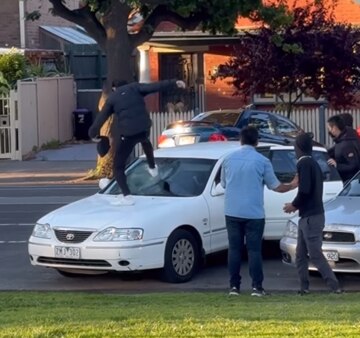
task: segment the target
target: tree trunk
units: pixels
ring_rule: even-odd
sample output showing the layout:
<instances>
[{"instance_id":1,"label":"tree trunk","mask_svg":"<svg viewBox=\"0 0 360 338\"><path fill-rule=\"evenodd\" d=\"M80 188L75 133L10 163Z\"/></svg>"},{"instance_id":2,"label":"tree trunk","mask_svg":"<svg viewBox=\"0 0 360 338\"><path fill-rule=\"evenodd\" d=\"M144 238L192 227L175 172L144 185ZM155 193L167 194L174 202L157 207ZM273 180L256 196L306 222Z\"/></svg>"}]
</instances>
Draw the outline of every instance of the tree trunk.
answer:
<instances>
[{"instance_id":1,"label":"tree trunk","mask_svg":"<svg viewBox=\"0 0 360 338\"><path fill-rule=\"evenodd\" d=\"M100 111L108 96L112 88L112 82L115 80L125 80L131 83L135 78L134 56L133 58L134 49L128 37L127 33L122 32L113 28L111 32L112 37L108 38L106 45L107 67L107 79L103 87L103 92L99 104L99 111ZM112 142L111 151L103 158L98 157L95 173L95 177L106 177L110 178L114 176L112 171L113 165L113 161L114 147ZM104 125L101 130L101 135L110 136L110 140L112 139L111 128L112 118L110 118Z\"/></svg>"}]
</instances>

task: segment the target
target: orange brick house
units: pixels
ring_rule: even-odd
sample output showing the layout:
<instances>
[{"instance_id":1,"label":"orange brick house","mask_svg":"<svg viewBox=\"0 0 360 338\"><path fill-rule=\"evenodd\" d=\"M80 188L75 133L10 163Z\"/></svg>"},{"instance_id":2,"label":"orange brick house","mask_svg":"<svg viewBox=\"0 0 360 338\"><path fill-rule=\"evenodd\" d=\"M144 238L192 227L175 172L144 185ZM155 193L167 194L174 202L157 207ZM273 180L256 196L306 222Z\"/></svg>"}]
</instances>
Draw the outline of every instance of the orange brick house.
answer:
<instances>
[{"instance_id":1,"label":"orange brick house","mask_svg":"<svg viewBox=\"0 0 360 338\"><path fill-rule=\"evenodd\" d=\"M211 110L215 109L238 108L251 102L241 102L240 98L232 95L234 89L224 81L218 80L214 83L210 80L212 73L216 71L218 65L225 62L232 55L233 46L239 38L222 36L212 36L198 31L182 33L177 30L175 26L164 22L149 42L145 44L140 52L140 80L153 81L181 76L187 83L189 88L184 97L168 96L153 97L149 103L152 110L166 111L169 103L174 103L178 100L183 101L187 109ZM360 2L349 0L340 0L335 11L335 18L340 22L350 23L354 25L360 25ZM237 23L237 30L250 29L257 27L248 19L240 18ZM305 4L307 0L297 0L297 5ZM290 7L295 0L288 0Z\"/></svg>"}]
</instances>

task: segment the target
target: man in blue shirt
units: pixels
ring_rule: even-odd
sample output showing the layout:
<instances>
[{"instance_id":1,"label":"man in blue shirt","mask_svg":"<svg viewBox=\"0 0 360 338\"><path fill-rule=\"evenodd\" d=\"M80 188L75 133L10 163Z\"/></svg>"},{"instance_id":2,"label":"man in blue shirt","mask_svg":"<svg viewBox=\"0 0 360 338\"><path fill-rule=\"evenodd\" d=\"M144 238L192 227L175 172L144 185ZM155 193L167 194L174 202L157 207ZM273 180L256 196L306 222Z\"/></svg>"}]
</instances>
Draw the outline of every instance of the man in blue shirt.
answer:
<instances>
[{"instance_id":1,"label":"man in blue shirt","mask_svg":"<svg viewBox=\"0 0 360 338\"><path fill-rule=\"evenodd\" d=\"M266 294L262 285L263 279L262 256L262 240L265 222L264 199L264 184L270 189L277 192L282 193L289 191L297 187L297 176L290 184L282 184L277 178L274 172L271 162L265 157L256 151L255 147L258 145L258 132L256 128L252 127L246 127L241 130L240 138L241 146L239 150L231 154L224 160L221 173L221 184L225 191L225 216L229 242L228 259L228 266L230 277L230 295L239 295L241 279L240 273L241 263L241 255L245 239L248 254L249 268L249 272L252 279L252 296L262 296Z\"/></svg>"}]
</instances>

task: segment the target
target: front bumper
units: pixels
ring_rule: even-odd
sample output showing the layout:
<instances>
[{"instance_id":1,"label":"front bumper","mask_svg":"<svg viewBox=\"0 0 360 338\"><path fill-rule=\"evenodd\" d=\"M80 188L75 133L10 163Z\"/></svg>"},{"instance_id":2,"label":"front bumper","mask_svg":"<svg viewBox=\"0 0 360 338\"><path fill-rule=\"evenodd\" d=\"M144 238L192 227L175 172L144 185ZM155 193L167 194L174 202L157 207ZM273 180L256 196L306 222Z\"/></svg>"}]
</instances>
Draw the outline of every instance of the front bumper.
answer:
<instances>
[{"instance_id":1,"label":"front bumper","mask_svg":"<svg viewBox=\"0 0 360 338\"><path fill-rule=\"evenodd\" d=\"M61 269L101 271L134 271L161 268L164 266L165 239L161 239L147 242L141 241L128 241L113 243L95 243L93 242L89 243L85 242L78 244L55 243L51 241L30 237L28 245L28 250L31 264L35 266L41 266ZM55 257L55 246L80 248L80 259Z\"/></svg>"},{"instance_id":2,"label":"front bumper","mask_svg":"<svg viewBox=\"0 0 360 338\"><path fill-rule=\"evenodd\" d=\"M340 243L323 243L322 248L323 251L334 251L338 252L339 256L339 260L336 262L332 261L328 261L331 267L334 272L353 273L360 273L360 242L348 244ZM282 261L286 264L290 265L295 266L296 246L297 240L293 238L283 237L280 242L280 247L282 254ZM318 270L309 262L309 270Z\"/></svg>"}]
</instances>

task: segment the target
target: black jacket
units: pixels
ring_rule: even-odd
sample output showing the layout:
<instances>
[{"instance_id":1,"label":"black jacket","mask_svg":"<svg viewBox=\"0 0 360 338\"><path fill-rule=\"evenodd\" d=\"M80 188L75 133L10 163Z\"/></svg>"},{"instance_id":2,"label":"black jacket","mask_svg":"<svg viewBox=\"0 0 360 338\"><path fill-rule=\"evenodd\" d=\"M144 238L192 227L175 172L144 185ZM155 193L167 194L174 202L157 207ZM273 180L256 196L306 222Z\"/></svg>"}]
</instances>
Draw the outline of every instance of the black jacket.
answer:
<instances>
[{"instance_id":1,"label":"black jacket","mask_svg":"<svg viewBox=\"0 0 360 338\"><path fill-rule=\"evenodd\" d=\"M352 178L360 169L360 140L355 130L351 128L346 128L338 137L334 139L335 146L328 150L329 156L335 160L337 164L337 169L343 182L345 182Z\"/></svg>"},{"instance_id":2,"label":"black jacket","mask_svg":"<svg viewBox=\"0 0 360 338\"><path fill-rule=\"evenodd\" d=\"M176 80L167 80L148 84L135 82L120 87L111 93L101 111L97 116L93 124L90 128L88 133L91 139L98 136L101 128L107 119L114 113L114 118L112 132L112 136L117 140L121 135L126 136L132 136L148 130L151 128L152 123L146 108L144 97L149 94L169 89L176 86Z\"/></svg>"},{"instance_id":3,"label":"black jacket","mask_svg":"<svg viewBox=\"0 0 360 338\"><path fill-rule=\"evenodd\" d=\"M316 161L310 156L304 156L298 160L297 165L297 171L299 178L298 192L295 198L292 203L299 211L299 217L307 217L322 214L324 213L323 200L323 175L320 167Z\"/></svg>"}]
</instances>

